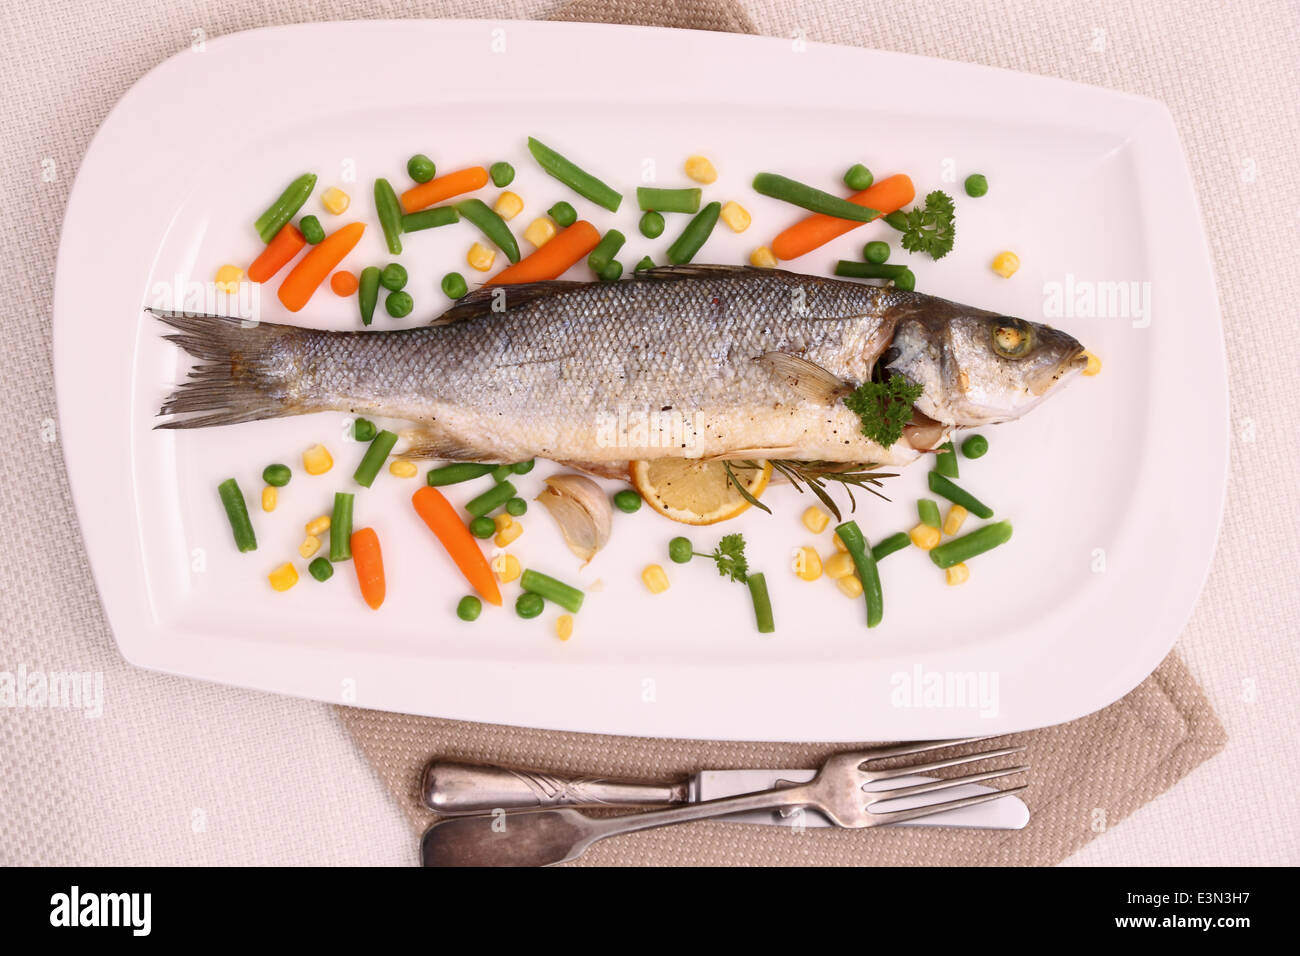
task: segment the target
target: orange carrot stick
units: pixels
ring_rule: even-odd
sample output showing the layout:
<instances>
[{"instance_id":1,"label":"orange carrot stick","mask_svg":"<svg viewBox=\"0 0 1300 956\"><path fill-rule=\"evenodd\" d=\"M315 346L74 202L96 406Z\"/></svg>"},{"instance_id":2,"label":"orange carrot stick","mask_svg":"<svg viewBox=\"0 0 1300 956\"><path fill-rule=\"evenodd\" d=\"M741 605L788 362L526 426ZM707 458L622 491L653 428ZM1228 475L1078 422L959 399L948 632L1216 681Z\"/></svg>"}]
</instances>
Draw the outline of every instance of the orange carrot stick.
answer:
<instances>
[{"instance_id":1,"label":"orange carrot stick","mask_svg":"<svg viewBox=\"0 0 1300 956\"><path fill-rule=\"evenodd\" d=\"M776 258L783 260L795 259L864 224L821 214L813 214L801 220L777 235L770 245ZM880 181L848 198L850 202L878 210L882 216L896 211L912 201L915 196L914 186L908 175L898 174Z\"/></svg>"},{"instance_id":2,"label":"orange carrot stick","mask_svg":"<svg viewBox=\"0 0 1300 956\"><path fill-rule=\"evenodd\" d=\"M496 579L487 560L477 542L453 507L435 486L423 486L412 495L412 503L417 513L437 537L474 590L485 600L494 605L502 606L502 599Z\"/></svg>"},{"instance_id":3,"label":"orange carrot stick","mask_svg":"<svg viewBox=\"0 0 1300 956\"><path fill-rule=\"evenodd\" d=\"M340 228L313 247L285 278L278 291L278 297L287 309L293 312L299 311L309 300L316 290L329 274L356 245L365 230L365 224L357 222L349 224Z\"/></svg>"},{"instance_id":4,"label":"orange carrot stick","mask_svg":"<svg viewBox=\"0 0 1300 956\"><path fill-rule=\"evenodd\" d=\"M569 268L590 254L600 242L600 234L592 224L584 220L579 220L558 233L550 240L519 262L507 268L488 281L485 285L510 285L557 278Z\"/></svg>"},{"instance_id":5,"label":"orange carrot stick","mask_svg":"<svg viewBox=\"0 0 1300 956\"><path fill-rule=\"evenodd\" d=\"M248 276L251 281L262 283L271 278L299 252L306 244L305 236L290 222L282 227L248 268Z\"/></svg>"},{"instance_id":6,"label":"orange carrot stick","mask_svg":"<svg viewBox=\"0 0 1300 956\"><path fill-rule=\"evenodd\" d=\"M352 556L359 585L363 598L372 609L378 610L385 599L386 589L383 562L379 540L375 531L371 527L355 530L350 537Z\"/></svg>"},{"instance_id":7,"label":"orange carrot stick","mask_svg":"<svg viewBox=\"0 0 1300 956\"><path fill-rule=\"evenodd\" d=\"M458 195L481 188L487 184L489 177L488 171L482 167L471 167L449 173L413 187L404 192L399 199L404 213L410 214Z\"/></svg>"}]
</instances>

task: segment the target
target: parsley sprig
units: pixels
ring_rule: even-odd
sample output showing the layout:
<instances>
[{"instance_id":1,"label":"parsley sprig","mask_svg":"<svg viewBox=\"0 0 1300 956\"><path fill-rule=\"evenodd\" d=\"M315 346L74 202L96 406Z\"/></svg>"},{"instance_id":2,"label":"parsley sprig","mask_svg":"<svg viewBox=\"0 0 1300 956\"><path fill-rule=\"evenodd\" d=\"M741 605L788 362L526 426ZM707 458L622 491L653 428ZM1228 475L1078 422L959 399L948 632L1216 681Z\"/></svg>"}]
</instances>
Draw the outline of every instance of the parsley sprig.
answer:
<instances>
[{"instance_id":1,"label":"parsley sprig","mask_svg":"<svg viewBox=\"0 0 1300 956\"><path fill-rule=\"evenodd\" d=\"M901 244L905 250L912 252L925 252L934 259L940 259L952 250L955 237L955 209L952 199L940 189L927 194L923 207L893 213L885 218L888 223L903 232Z\"/></svg>"},{"instance_id":2,"label":"parsley sprig","mask_svg":"<svg viewBox=\"0 0 1300 956\"><path fill-rule=\"evenodd\" d=\"M748 583L748 563L744 552L745 546L744 536L736 532L723 537L714 551L707 556L714 560L720 575L740 583Z\"/></svg>"},{"instance_id":3,"label":"parsley sprig","mask_svg":"<svg viewBox=\"0 0 1300 956\"><path fill-rule=\"evenodd\" d=\"M845 405L859 416L863 435L880 446L888 448L898 441L912 416L912 407L922 394L923 385L913 384L900 374L893 374L884 382L867 381L844 398Z\"/></svg>"}]
</instances>

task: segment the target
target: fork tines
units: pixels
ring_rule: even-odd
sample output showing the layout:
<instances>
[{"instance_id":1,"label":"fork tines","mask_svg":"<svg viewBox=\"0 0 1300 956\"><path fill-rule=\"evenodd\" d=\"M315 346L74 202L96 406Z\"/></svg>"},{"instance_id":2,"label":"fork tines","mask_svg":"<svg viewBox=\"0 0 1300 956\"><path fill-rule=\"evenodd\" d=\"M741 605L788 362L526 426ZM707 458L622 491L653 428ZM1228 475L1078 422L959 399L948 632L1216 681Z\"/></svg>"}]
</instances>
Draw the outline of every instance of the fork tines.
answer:
<instances>
[{"instance_id":1,"label":"fork tines","mask_svg":"<svg viewBox=\"0 0 1300 956\"><path fill-rule=\"evenodd\" d=\"M884 818L881 822L896 823L958 808L980 804L1025 790L1027 785L934 802L919 806L891 810L886 807L895 800L993 780L1027 772L1028 765L982 771L916 784L878 789L864 787L869 813ZM864 765L883 758L911 755L991 739L991 737L977 737L959 740L914 742L864 753L859 767L868 784L896 779L1025 752L1024 746L1004 747L910 765L874 770Z\"/></svg>"}]
</instances>

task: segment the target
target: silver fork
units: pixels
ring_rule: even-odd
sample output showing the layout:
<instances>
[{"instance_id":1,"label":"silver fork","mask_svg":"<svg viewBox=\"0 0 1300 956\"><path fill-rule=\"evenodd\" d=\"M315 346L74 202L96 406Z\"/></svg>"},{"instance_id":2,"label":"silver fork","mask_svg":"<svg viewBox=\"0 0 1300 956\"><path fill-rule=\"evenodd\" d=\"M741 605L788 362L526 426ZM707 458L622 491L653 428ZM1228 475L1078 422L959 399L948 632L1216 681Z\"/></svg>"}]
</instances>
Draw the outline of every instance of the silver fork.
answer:
<instances>
[{"instance_id":1,"label":"silver fork","mask_svg":"<svg viewBox=\"0 0 1300 956\"><path fill-rule=\"evenodd\" d=\"M422 859L425 866L544 866L576 859L594 842L611 836L754 810L789 810L814 807L840 827L859 829L887 825L995 799L1024 790L1027 785L892 811L882 805L897 798L934 792L1026 772L1026 765L980 772L885 790L864 790L868 784L1020 753L1024 747L1007 747L887 769L863 769L863 765L885 758L910 756L969 741L929 741L867 751L835 754L828 758L812 780L801 784L782 781L773 789L665 809L611 817L593 817L571 808L457 817L430 825L422 840Z\"/></svg>"}]
</instances>

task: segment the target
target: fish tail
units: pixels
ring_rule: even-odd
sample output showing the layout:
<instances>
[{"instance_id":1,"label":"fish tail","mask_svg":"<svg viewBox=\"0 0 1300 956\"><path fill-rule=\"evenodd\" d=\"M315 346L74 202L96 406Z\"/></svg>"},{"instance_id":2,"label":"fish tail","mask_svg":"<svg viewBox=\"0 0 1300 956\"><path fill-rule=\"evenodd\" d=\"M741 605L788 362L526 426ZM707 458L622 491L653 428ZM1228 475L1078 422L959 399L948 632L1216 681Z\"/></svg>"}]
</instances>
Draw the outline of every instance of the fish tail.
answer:
<instances>
[{"instance_id":1,"label":"fish tail","mask_svg":"<svg viewBox=\"0 0 1300 956\"><path fill-rule=\"evenodd\" d=\"M200 361L189 372L189 380L180 384L167 398L159 410L159 416L185 416L157 424L157 428L169 429L192 428L232 424L299 414L316 410L295 399L289 381L293 340L312 333L293 327L262 322L252 323L237 318L149 309L154 316L177 332L164 336Z\"/></svg>"}]
</instances>

